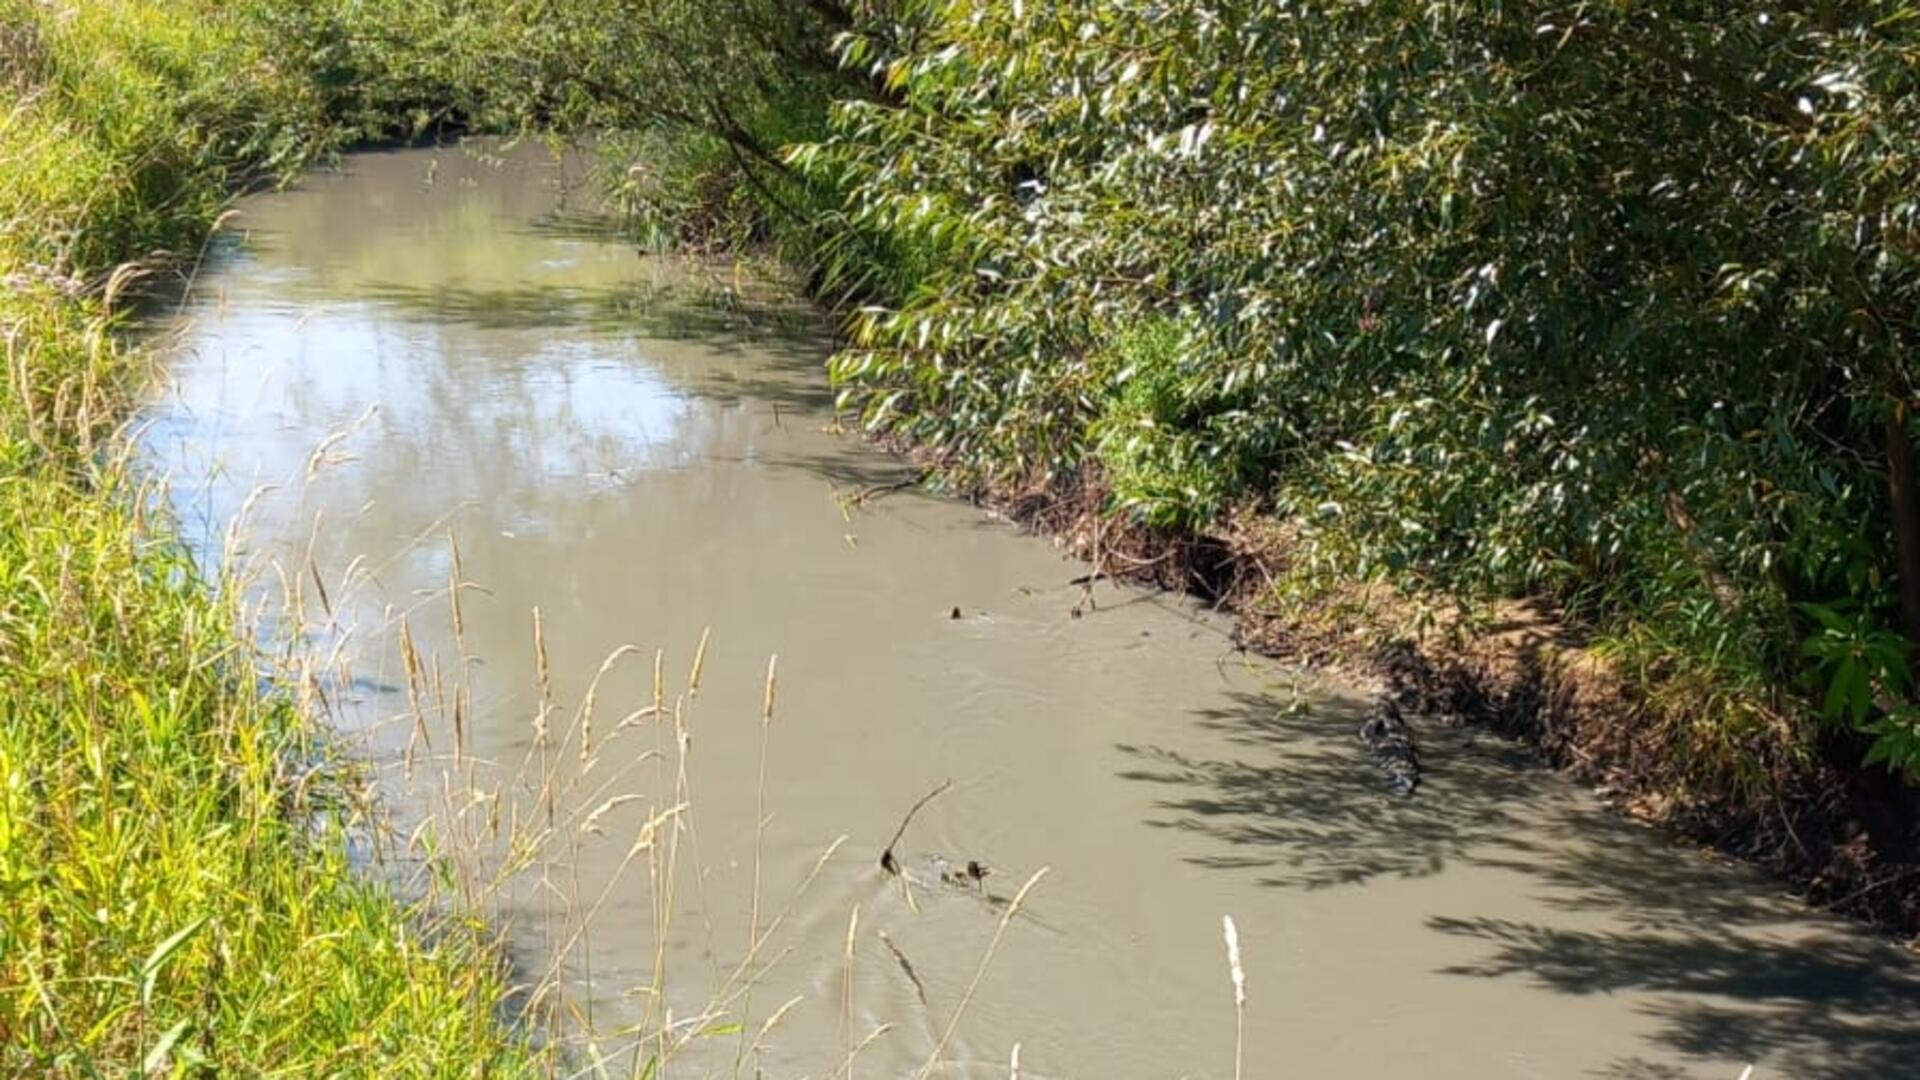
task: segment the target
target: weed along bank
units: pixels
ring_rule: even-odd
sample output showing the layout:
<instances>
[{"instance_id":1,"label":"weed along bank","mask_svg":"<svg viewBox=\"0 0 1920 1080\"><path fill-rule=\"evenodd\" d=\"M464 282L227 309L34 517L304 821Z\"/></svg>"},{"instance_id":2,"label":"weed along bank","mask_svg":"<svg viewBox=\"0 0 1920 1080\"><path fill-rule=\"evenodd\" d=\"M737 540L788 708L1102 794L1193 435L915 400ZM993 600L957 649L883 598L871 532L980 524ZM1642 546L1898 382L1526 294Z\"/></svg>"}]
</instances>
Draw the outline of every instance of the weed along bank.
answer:
<instances>
[{"instance_id":1,"label":"weed along bank","mask_svg":"<svg viewBox=\"0 0 1920 1080\"><path fill-rule=\"evenodd\" d=\"M1778 12L1737 25L1679 13L1385 3L1323 12L1269 4L574 3L0 2L0 327L8 357L0 569L0 1072L8 1075L1049 1076L1898 1076L1920 1050L1915 932L1905 510L1910 490L1900 158L1861 132L1904 130L1914 19Z\"/></svg>"}]
</instances>

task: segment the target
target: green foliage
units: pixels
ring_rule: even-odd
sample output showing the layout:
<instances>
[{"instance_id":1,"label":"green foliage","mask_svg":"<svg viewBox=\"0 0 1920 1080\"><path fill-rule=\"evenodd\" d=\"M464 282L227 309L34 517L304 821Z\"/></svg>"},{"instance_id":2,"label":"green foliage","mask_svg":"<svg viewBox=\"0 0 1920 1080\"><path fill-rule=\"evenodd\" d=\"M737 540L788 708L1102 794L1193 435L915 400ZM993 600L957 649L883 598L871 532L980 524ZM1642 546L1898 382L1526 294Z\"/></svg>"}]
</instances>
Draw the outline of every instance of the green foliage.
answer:
<instances>
[{"instance_id":1,"label":"green foliage","mask_svg":"<svg viewBox=\"0 0 1920 1080\"><path fill-rule=\"evenodd\" d=\"M1220 0L959 1L903 8L847 44L849 61L879 66L900 100L843 99L829 140L793 155L815 178L846 188L850 224L937 252L913 287L861 312L835 371L872 424L916 439L984 478L1056 473L1094 451L1113 474L1119 503L1161 523L1202 524L1233 497L1265 506L1299 524L1304 561L1343 575L1389 573L1405 585L1486 596L1544 593L1616 633L1642 625L1729 683L1792 688L1837 672L1800 648L1805 602L1856 612L1885 648L1906 656L1888 479L1898 453L1887 422L1913 427L1920 174L1920 9L1903 2L1762 7L1421 0L1326 5ZM1186 327L1176 374L1121 386L1109 344L1158 319ZM1907 769L1920 762L1884 738L1874 755Z\"/></svg>"},{"instance_id":2,"label":"green foliage","mask_svg":"<svg viewBox=\"0 0 1920 1080\"><path fill-rule=\"evenodd\" d=\"M1222 460L1216 450L1220 441L1210 418L1202 413L1208 401L1195 399L1184 362L1186 331L1174 320L1156 320L1121 332L1111 347L1114 369L1102 377L1113 390L1090 430L1097 456L1112 488L1113 506L1153 526L1189 529L1207 524L1222 508L1232 486L1234 462Z\"/></svg>"},{"instance_id":3,"label":"green foliage","mask_svg":"<svg viewBox=\"0 0 1920 1080\"><path fill-rule=\"evenodd\" d=\"M602 150L619 166L615 186L649 241L702 245L775 243L798 261L819 245L819 237L796 243L798 231L811 234L830 208L778 156L781 146L824 135L827 103L833 94L858 90L862 80L841 69L831 49L832 36L855 15L830 0L802 4L771 0L555 0L536 5L490 0L477 8L456 5L473 29L459 37L452 51L485 73L469 111L491 126L527 125L600 134Z\"/></svg>"},{"instance_id":4,"label":"green foliage","mask_svg":"<svg viewBox=\"0 0 1920 1080\"><path fill-rule=\"evenodd\" d=\"M1811 603L1801 605L1818 628L1802 642L1801 651L1815 665L1809 676L1816 689L1823 686L1819 713L1829 721L1847 724L1874 737L1867 761L1900 764L1920 759L1920 708L1913 705L1909 645L1903 638L1879 625L1870 613L1850 604L1845 610Z\"/></svg>"},{"instance_id":5,"label":"green foliage","mask_svg":"<svg viewBox=\"0 0 1920 1080\"><path fill-rule=\"evenodd\" d=\"M552 102L504 61L516 39L514 18L525 5L499 0L255 0L224 5L198 0L205 19L220 19L265 57L270 78L280 95L292 95L304 110L312 129L324 132L329 145L416 137L434 128L492 127L551 111Z\"/></svg>"}]
</instances>

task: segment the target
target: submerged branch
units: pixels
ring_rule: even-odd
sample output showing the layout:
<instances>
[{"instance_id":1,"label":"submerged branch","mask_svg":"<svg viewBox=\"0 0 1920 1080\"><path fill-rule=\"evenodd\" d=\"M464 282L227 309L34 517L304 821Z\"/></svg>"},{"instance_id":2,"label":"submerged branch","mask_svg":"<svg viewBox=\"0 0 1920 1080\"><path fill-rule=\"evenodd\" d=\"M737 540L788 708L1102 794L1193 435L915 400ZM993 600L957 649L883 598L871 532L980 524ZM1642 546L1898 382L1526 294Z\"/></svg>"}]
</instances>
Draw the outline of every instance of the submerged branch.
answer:
<instances>
[{"instance_id":1,"label":"submerged branch","mask_svg":"<svg viewBox=\"0 0 1920 1080\"><path fill-rule=\"evenodd\" d=\"M894 853L894 848L900 840L912 819L926 804L952 786L952 781L948 778L916 802L907 813L886 846L880 859L880 867L890 874L898 875L900 871L899 865Z\"/></svg>"}]
</instances>

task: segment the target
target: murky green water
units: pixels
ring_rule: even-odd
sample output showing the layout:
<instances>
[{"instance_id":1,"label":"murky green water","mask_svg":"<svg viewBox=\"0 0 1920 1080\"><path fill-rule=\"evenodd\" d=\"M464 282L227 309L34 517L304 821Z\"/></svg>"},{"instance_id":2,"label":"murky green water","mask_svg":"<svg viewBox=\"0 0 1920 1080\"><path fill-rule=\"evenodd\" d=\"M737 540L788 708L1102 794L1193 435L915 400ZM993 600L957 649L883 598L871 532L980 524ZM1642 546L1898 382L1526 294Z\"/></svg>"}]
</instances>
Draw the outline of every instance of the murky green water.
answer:
<instances>
[{"instance_id":1,"label":"murky green water","mask_svg":"<svg viewBox=\"0 0 1920 1080\"><path fill-rule=\"evenodd\" d=\"M1388 797L1352 736L1359 698L1231 653L1224 624L1174 599L1102 588L1092 609L1054 548L965 506L909 490L845 501L910 475L877 450L832 432L818 320L717 268L652 261L595 231L576 176L535 151L420 150L360 155L288 192L246 200L237 229L190 296L170 386L152 402L144 443L192 540L214 553L232 532L274 626L303 628L305 655L328 660L316 691L379 774L398 819L485 838L479 858L498 858L509 828L560 824L546 854L489 901L528 980L560 970L576 1020L610 1050L647 1007L659 965L680 1048L666 1073L826 1077L876 1027L852 1074L911 1076L953 1026L937 1076L1007 1076L1016 1044L1023 1077L1231 1076L1235 1021L1220 918L1236 919L1247 965L1246 1076L1718 1076L1905 1076L1920 1058L1920 980L1904 953L1784 902L1769 886L1631 826L1491 737L1423 728L1426 781L1412 800ZM927 876L929 854L991 863L988 890L899 887L875 862L908 805L947 778L900 845L911 871ZM702 690L684 715L691 762L682 788L671 725L650 714L655 650L678 691L710 627ZM693 806L655 837L679 842L673 893L631 849L645 819L689 794ZM971 1002L953 1019L1014 890L1040 867L1052 868L1008 926ZM745 998L734 992L750 929L776 920ZM546 631L549 742L535 745L543 700L531 626L536 607ZM630 644L598 683L584 756L574 722L605 659ZM762 729L763 675L779 654L776 718ZM410 675L398 636L404 625L420 660ZM750 1051L765 1020L799 999ZM757 830L762 901L753 905Z\"/></svg>"}]
</instances>

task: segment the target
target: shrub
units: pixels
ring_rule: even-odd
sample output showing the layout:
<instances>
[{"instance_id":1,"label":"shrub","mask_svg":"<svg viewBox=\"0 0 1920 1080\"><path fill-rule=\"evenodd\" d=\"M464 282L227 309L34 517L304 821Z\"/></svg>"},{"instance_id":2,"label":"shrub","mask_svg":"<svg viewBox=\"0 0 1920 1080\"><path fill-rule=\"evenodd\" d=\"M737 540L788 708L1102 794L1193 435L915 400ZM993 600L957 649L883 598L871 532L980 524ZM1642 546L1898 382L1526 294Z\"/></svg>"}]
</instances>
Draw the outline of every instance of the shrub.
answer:
<instances>
[{"instance_id":1,"label":"shrub","mask_svg":"<svg viewBox=\"0 0 1920 1080\"><path fill-rule=\"evenodd\" d=\"M1548 595L1605 630L1651 625L1692 666L1803 698L1808 711L1868 733L1896 768L1919 766L1904 696L1920 626L1920 511L1913 466L1920 161L1908 151L1920 134L1920 8L1893 2L1728 11L1725 5L1407 0L1321 6L1226 0L1072 0L1043 7L982 0L905 9L849 52L880 65L902 100L846 100L837 107L832 138L794 158L846 189L851 223L939 251L912 292L863 312L835 370L872 423L923 441L984 478L1048 474L1095 452L1115 476L1117 503L1160 523L1192 526L1237 497L1297 520L1309 563L1473 596ZM1126 386L1140 371L1105 358L1161 318L1186 328L1174 374ZM1837 669L1806 604L1849 612L1874 644Z\"/></svg>"}]
</instances>

